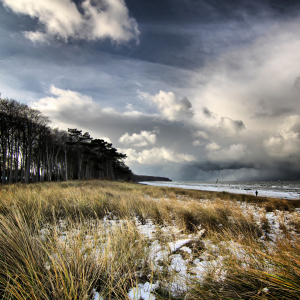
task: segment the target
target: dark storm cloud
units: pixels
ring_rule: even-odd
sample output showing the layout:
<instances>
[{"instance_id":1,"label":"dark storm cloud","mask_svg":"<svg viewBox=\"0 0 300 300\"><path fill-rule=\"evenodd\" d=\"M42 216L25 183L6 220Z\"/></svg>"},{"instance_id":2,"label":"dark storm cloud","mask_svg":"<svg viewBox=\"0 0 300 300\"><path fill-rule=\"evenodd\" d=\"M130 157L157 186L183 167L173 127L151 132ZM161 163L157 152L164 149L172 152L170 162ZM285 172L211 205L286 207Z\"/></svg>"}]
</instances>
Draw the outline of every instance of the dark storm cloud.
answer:
<instances>
[{"instance_id":1,"label":"dark storm cloud","mask_svg":"<svg viewBox=\"0 0 300 300\"><path fill-rule=\"evenodd\" d=\"M289 115L293 112L293 110L292 108L278 107L276 108L272 108L270 112L265 112L261 113L259 112L255 113L254 119L255 118L276 118L280 116Z\"/></svg>"},{"instance_id":2,"label":"dark storm cloud","mask_svg":"<svg viewBox=\"0 0 300 300\"><path fill-rule=\"evenodd\" d=\"M235 120L237 121L234 121L235 126L237 129L239 131L246 128L243 122L244 121L239 120Z\"/></svg>"},{"instance_id":3,"label":"dark storm cloud","mask_svg":"<svg viewBox=\"0 0 300 300\"><path fill-rule=\"evenodd\" d=\"M137 90L144 86L153 94L160 90L175 90L186 83L182 78L188 79L192 75L185 71L166 66L125 59L120 55L98 52L88 47L83 49L69 45L37 45L32 47L31 43L19 34L17 40L0 36L0 41L4 46L0 47L0 51L5 51L5 59L0 59L0 69L6 71L0 73L2 96L11 97L21 101L41 98L53 83L57 87L78 91L83 94L90 95L96 101L101 101L101 105L119 108L126 106L126 102L133 104L136 109L143 110L144 102L137 98ZM4 86L12 86L9 90ZM125 102L120 104L120 99ZM7 55L14 52L14 55Z\"/></svg>"},{"instance_id":4,"label":"dark storm cloud","mask_svg":"<svg viewBox=\"0 0 300 300\"><path fill-rule=\"evenodd\" d=\"M36 24L36 20L33 19L28 16L24 15L18 15L14 14L9 10L5 9L1 1L0 2L0 11L1 29L5 29L6 33L7 31L14 32L18 32L18 33L25 30L25 28L29 28L33 30L35 28ZM0 46L8 46L4 44Z\"/></svg>"},{"instance_id":5,"label":"dark storm cloud","mask_svg":"<svg viewBox=\"0 0 300 300\"><path fill-rule=\"evenodd\" d=\"M0 85L2 96L12 97L22 102L33 103L53 120L53 125L63 128L74 127L90 132L94 138L109 137L116 147L124 147L118 140L127 132L129 136L139 135L143 131L155 133L156 137L155 143L146 146L147 154L128 144L137 159L130 163L136 173L165 176L175 179L204 180L217 179L221 172L228 180L259 179L291 179L299 174L298 136L298 95L300 83L298 66L293 62L299 61L298 27L299 1L260 0L230 0L225 1L205 0L156 0L150 1L124 0L130 17L136 20L140 32L138 46L134 39L122 44L117 44L108 39L88 41L69 38L68 41L53 39L45 43L33 43L24 37L22 32L39 30L39 20L4 9L0 0ZM176 100L168 103L162 99L156 106L138 97L138 90L152 98L160 94ZM74 0L81 14L83 0ZM152 164L151 159L144 163L146 155L162 163ZM144 154L142 164L137 161ZM54 97L50 91L52 84ZM99 0L92 0L93 5ZM292 114L297 115L290 120ZM283 122L283 127L277 128Z\"/></svg>"},{"instance_id":6,"label":"dark storm cloud","mask_svg":"<svg viewBox=\"0 0 300 300\"><path fill-rule=\"evenodd\" d=\"M194 69L204 64L207 60L240 43L247 43L261 33L255 31L252 23L256 22L255 16L262 14L262 19L267 19L270 15L269 11L283 16L296 9L296 1L288 1L286 5L281 5L279 1L224 1L220 2L212 1L167 1L169 0L143 2L135 0L126 1L131 16L137 19L141 33L139 46L131 44L127 45L114 46L107 40L85 44L84 48L87 55L91 52L98 51L145 61L188 69ZM0 5L1 10L7 19L12 18L15 22L8 22L8 28L16 30L21 26L27 31L34 30L36 21L26 16L9 13ZM47 51L46 47L32 50L39 56L43 55L43 60L50 55L54 60L57 54L58 61L61 56L60 51L64 52L65 46L62 42L57 50L51 47ZM70 40L71 47L83 47L82 41L74 41ZM83 1L75 1L78 8ZM254 20L246 18L249 14ZM93 59L98 59L99 55L95 55ZM58 42L52 40L51 45Z\"/></svg>"},{"instance_id":7,"label":"dark storm cloud","mask_svg":"<svg viewBox=\"0 0 300 300\"><path fill-rule=\"evenodd\" d=\"M184 55L187 50L193 43L193 38L191 34L186 34L180 33L181 29L175 30L171 24L170 26L170 30L166 30L165 26L152 25L154 26L146 25L141 25L141 41L139 46L128 50L124 49L130 57L141 60L165 65L181 67L187 69L192 69L195 65L195 60L194 62L189 58Z\"/></svg>"},{"instance_id":8,"label":"dark storm cloud","mask_svg":"<svg viewBox=\"0 0 300 300\"><path fill-rule=\"evenodd\" d=\"M192 109L192 105L190 101L185 97L180 100L180 104L182 105L183 109L186 113L188 117L193 117L195 113L194 112Z\"/></svg>"},{"instance_id":9,"label":"dark storm cloud","mask_svg":"<svg viewBox=\"0 0 300 300\"><path fill-rule=\"evenodd\" d=\"M299 88L300 86L300 76L299 76L295 78L295 81L293 86L296 88Z\"/></svg>"},{"instance_id":10,"label":"dark storm cloud","mask_svg":"<svg viewBox=\"0 0 300 300\"><path fill-rule=\"evenodd\" d=\"M293 1L252 1L248 0L242 1L238 0L224 1L167 0L157 0L145 2L134 0L127 0L127 4L130 10L137 20L141 29L141 37L140 46L132 50L128 51L127 55L146 61L176 66L183 68L194 69L204 64L224 51L229 51L233 46L247 44L252 41L264 31L263 27L265 23L274 18L279 20L294 14L299 10L299 2L295 0Z\"/></svg>"},{"instance_id":11,"label":"dark storm cloud","mask_svg":"<svg viewBox=\"0 0 300 300\"><path fill-rule=\"evenodd\" d=\"M277 180L286 181L300 180L300 171L286 164L281 164L277 166L276 165L271 166L270 169L271 169L269 173L269 179L273 179L273 178Z\"/></svg>"},{"instance_id":12,"label":"dark storm cloud","mask_svg":"<svg viewBox=\"0 0 300 300\"><path fill-rule=\"evenodd\" d=\"M205 162L201 164L188 164L181 167L180 171L183 178L188 178L185 180L197 180L201 181L210 180L226 180L224 181L237 180L241 181L248 180L256 181L263 180L276 180L287 181L300 180L300 171L296 169L291 169L290 166L285 163L279 163L274 162L271 164L263 164L257 167L253 164L245 164L241 163L235 164L226 164L228 163L217 164Z\"/></svg>"},{"instance_id":13,"label":"dark storm cloud","mask_svg":"<svg viewBox=\"0 0 300 300\"><path fill-rule=\"evenodd\" d=\"M239 132L246 129L244 122L241 120L233 120L230 118L225 117L221 117L221 119L220 121L215 128L215 134L221 136L225 134L227 136L233 136L231 137L237 136Z\"/></svg>"},{"instance_id":14,"label":"dark storm cloud","mask_svg":"<svg viewBox=\"0 0 300 300\"><path fill-rule=\"evenodd\" d=\"M130 10L137 18L138 22L167 22L174 20L184 23L193 22L202 22L202 23L225 19L226 20L234 18L241 19L243 14L262 15L267 11L271 14L281 16L293 14L299 7L299 2L296 0L241 0L229 0L225 1L205 0L155 0L142 3L138 0L127 0L126 2Z\"/></svg>"},{"instance_id":15,"label":"dark storm cloud","mask_svg":"<svg viewBox=\"0 0 300 300\"><path fill-rule=\"evenodd\" d=\"M227 169L228 170L236 170L244 168L249 168L247 169L254 168L254 167L253 163L235 162L225 162L227 161L221 162L217 162L219 163L206 161L202 163L194 163L191 165L186 165L185 168L195 168L206 172L213 171L219 171Z\"/></svg>"},{"instance_id":16,"label":"dark storm cloud","mask_svg":"<svg viewBox=\"0 0 300 300\"><path fill-rule=\"evenodd\" d=\"M248 181L249 179L249 170L253 170L253 169L245 167L237 168L233 167L233 168L224 169L219 166L215 166L211 168L210 169L208 165L202 165L206 168L204 169L203 169L197 165L186 165L181 167L180 172L182 178L186 178L186 180L205 181L216 181L217 179L221 181L223 180L227 181L231 180L233 173L236 177L235 180L242 180L246 178L238 177L237 178L236 173L247 173L248 171Z\"/></svg>"},{"instance_id":17,"label":"dark storm cloud","mask_svg":"<svg viewBox=\"0 0 300 300\"><path fill-rule=\"evenodd\" d=\"M214 113L209 110L208 108L204 107L203 107L202 111L204 115L208 118L213 118L214 117Z\"/></svg>"}]
</instances>

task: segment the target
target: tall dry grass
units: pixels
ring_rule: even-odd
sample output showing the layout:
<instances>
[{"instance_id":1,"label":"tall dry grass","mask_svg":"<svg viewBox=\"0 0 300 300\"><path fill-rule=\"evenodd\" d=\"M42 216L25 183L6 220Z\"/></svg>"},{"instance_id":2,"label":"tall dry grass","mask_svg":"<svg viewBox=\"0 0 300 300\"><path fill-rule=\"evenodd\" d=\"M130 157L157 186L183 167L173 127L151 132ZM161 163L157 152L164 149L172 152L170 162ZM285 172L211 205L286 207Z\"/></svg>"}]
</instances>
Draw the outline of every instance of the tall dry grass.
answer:
<instances>
[{"instance_id":1,"label":"tall dry grass","mask_svg":"<svg viewBox=\"0 0 300 300\"><path fill-rule=\"evenodd\" d=\"M60 222L55 225L42 228L37 224L34 231L28 227L25 219L21 212L17 210L9 216L0 218L0 291L2 299L92 299L94 288L104 297L115 297L120 298L125 297L127 290L138 280L139 272L148 266L145 258L147 254L146 242L138 233L134 224L125 221L111 227L97 221L89 222L82 220L78 223L71 220Z\"/></svg>"},{"instance_id":2,"label":"tall dry grass","mask_svg":"<svg viewBox=\"0 0 300 300\"><path fill-rule=\"evenodd\" d=\"M139 233L136 224L145 224L150 221L157 226L157 233L165 226L176 226L183 234L190 235L204 229L206 233L200 238L208 240L219 247L218 252L212 251L211 256L215 255L226 257L223 267L226 274L224 281L216 281L213 272L208 272L205 282L189 281L189 292L185 299L299 299L299 241L298 237L300 218L294 211L295 207L300 207L300 202L224 193L215 193L105 181L83 181L24 185L19 184L1 187L0 192L0 291L2 299L92 299L94 288L105 299L126 299L128 290L141 281L177 277L176 273L167 274L168 266L162 271L153 271L151 259L149 255L149 240ZM271 229L266 213L279 211L294 213L288 224L282 219L280 225L285 237L280 241L261 241L260 237L270 233ZM228 245L233 242L239 245L243 257L232 254L228 255ZM157 299L171 299L175 296L169 291L161 289L157 291ZM199 239L193 249L195 255L203 253L204 243ZM249 205L259 211L261 215L259 221L254 216ZM168 239L161 237L159 242L166 243ZM162 265L167 266L169 262L165 261Z\"/></svg>"},{"instance_id":3,"label":"tall dry grass","mask_svg":"<svg viewBox=\"0 0 300 300\"><path fill-rule=\"evenodd\" d=\"M226 257L222 268L222 272L227 275L221 279L216 279L213 275L208 276L204 282L191 282L192 289L188 299L285 299L300 299L300 242L299 237L293 241L286 239L277 240L270 248L270 244L260 243L251 239L244 240L242 244L239 240L239 247L234 250L238 253L233 253L233 249L228 250L229 245L220 250L218 255Z\"/></svg>"}]
</instances>

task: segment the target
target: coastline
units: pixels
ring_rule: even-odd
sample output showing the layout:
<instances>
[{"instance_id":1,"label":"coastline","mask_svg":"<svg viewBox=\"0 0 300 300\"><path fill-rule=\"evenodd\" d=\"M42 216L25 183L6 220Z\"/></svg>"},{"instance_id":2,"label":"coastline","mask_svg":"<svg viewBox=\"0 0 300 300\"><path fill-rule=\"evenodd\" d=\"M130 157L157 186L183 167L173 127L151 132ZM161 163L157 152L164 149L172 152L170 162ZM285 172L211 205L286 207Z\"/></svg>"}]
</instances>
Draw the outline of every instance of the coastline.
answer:
<instances>
[{"instance_id":1,"label":"coastline","mask_svg":"<svg viewBox=\"0 0 300 300\"><path fill-rule=\"evenodd\" d=\"M261 189L257 187L251 188L242 188L237 187L238 183L234 186L229 187L221 184L216 185L210 184L201 183L197 184L193 184L188 182L184 183L174 182L157 182L143 181L138 183L140 184L156 186L161 186L179 188L194 190L198 190L214 192L225 192L233 194L253 195L254 197L257 190L258 196L263 197L275 198L279 199L292 200L300 200L300 190L291 192L290 191L274 190L265 188Z\"/></svg>"}]
</instances>

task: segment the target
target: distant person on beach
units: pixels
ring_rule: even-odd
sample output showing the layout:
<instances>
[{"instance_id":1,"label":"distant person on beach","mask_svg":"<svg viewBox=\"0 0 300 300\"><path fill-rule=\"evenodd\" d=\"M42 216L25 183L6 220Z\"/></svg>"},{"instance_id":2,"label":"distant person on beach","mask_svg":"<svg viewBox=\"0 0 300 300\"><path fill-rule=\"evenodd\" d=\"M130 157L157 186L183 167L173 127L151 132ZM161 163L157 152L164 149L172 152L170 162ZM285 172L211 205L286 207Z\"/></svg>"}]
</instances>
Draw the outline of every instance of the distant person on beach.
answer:
<instances>
[{"instance_id":1,"label":"distant person on beach","mask_svg":"<svg viewBox=\"0 0 300 300\"><path fill-rule=\"evenodd\" d=\"M258 195L258 191L256 189L255 195L256 193L256 197Z\"/></svg>"}]
</instances>

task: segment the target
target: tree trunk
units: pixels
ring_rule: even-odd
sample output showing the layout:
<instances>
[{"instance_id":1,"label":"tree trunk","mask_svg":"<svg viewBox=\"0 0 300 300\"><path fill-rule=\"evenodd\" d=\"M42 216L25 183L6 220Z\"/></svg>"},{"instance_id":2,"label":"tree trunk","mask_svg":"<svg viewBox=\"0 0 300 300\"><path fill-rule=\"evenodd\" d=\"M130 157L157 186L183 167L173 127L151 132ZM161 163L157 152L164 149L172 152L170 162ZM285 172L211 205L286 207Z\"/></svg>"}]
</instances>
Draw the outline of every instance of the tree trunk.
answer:
<instances>
[{"instance_id":1,"label":"tree trunk","mask_svg":"<svg viewBox=\"0 0 300 300\"><path fill-rule=\"evenodd\" d=\"M67 161L67 151L64 151L65 155L65 178L67 182L68 180L68 176Z\"/></svg>"},{"instance_id":2,"label":"tree trunk","mask_svg":"<svg viewBox=\"0 0 300 300\"><path fill-rule=\"evenodd\" d=\"M19 143L17 139L16 139L15 143L16 147L15 160L15 183L19 182L18 181L18 175L19 159Z\"/></svg>"},{"instance_id":3,"label":"tree trunk","mask_svg":"<svg viewBox=\"0 0 300 300\"><path fill-rule=\"evenodd\" d=\"M113 164L111 160L110 162L110 166L111 178L112 180L116 180L114 173L113 166Z\"/></svg>"},{"instance_id":4,"label":"tree trunk","mask_svg":"<svg viewBox=\"0 0 300 300\"><path fill-rule=\"evenodd\" d=\"M82 179L81 178L81 154L79 150L78 152L78 180Z\"/></svg>"},{"instance_id":5,"label":"tree trunk","mask_svg":"<svg viewBox=\"0 0 300 300\"><path fill-rule=\"evenodd\" d=\"M5 178L6 164L6 160L7 144L7 139L5 139L5 145L3 151L3 162L2 177L2 185L6 184L5 183Z\"/></svg>"},{"instance_id":6,"label":"tree trunk","mask_svg":"<svg viewBox=\"0 0 300 300\"><path fill-rule=\"evenodd\" d=\"M29 143L27 157L26 174L25 181L26 179L26 184L28 184L30 180L30 168L31 164L32 148L32 143L30 140Z\"/></svg>"},{"instance_id":7,"label":"tree trunk","mask_svg":"<svg viewBox=\"0 0 300 300\"><path fill-rule=\"evenodd\" d=\"M14 140L13 135L12 133L11 140L11 144L10 159L10 165L9 180L9 184L13 183L12 182L13 175L13 171L12 169L13 165L14 149L14 142L13 144Z\"/></svg>"},{"instance_id":8,"label":"tree trunk","mask_svg":"<svg viewBox=\"0 0 300 300\"><path fill-rule=\"evenodd\" d=\"M43 173L42 182L45 182L45 171L46 167L45 154L43 154L43 171L42 175Z\"/></svg>"},{"instance_id":9,"label":"tree trunk","mask_svg":"<svg viewBox=\"0 0 300 300\"><path fill-rule=\"evenodd\" d=\"M38 150L37 165L36 180L36 182L40 182L40 150Z\"/></svg>"},{"instance_id":10,"label":"tree trunk","mask_svg":"<svg viewBox=\"0 0 300 300\"><path fill-rule=\"evenodd\" d=\"M20 182L23 183L24 171L24 154L22 154L21 163L21 172L20 177L21 175Z\"/></svg>"}]
</instances>

